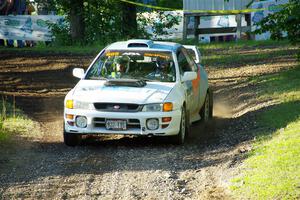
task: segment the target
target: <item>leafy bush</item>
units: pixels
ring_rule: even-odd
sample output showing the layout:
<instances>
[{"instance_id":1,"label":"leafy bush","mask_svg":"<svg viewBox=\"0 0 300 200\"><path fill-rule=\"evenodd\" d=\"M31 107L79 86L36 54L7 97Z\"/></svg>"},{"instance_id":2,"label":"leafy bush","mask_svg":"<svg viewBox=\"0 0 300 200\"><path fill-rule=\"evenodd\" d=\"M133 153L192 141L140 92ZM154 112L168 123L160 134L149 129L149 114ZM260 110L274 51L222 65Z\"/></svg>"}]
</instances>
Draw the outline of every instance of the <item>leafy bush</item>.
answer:
<instances>
[{"instance_id":1,"label":"leafy bush","mask_svg":"<svg viewBox=\"0 0 300 200\"><path fill-rule=\"evenodd\" d=\"M62 24L50 24L48 25L52 31L53 37L54 35L53 43L54 45L63 46L68 46L72 45L72 42L69 29L71 29L70 28L67 22Z\"/></svg>"},{"instance_id":2,"label":"leafy bush","mask_svg":"<svg viewBox=\"0 0 300 200\"><path fill-rule=\"evenodd\" d=\"M284 39L284 34L282 33L287 33L287 37L291 44L295 45L299 45L300 43L300 1L298 0L290 0L289 3L282 5L282 9L279 11L269 15L256 24L257 25L261 27L254 32L260 34L265 32L270 31L271 35L271 39L280 40ZM298 54L298 59L300 59L300 51Z\"/></svg>"}]
</instances>

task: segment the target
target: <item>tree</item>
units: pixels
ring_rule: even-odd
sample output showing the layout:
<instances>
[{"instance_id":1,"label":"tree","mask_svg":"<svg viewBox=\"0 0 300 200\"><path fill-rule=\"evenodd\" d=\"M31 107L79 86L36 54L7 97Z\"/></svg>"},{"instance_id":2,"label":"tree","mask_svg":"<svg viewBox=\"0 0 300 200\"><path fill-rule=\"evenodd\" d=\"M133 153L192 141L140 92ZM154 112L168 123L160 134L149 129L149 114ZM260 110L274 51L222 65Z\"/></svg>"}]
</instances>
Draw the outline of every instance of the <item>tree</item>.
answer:
<instances>
[{"instance_id":1,"label":"tree","mask_svg":"<svg viewBox=\"0 0 300 200\"><path fill-rule=\"evenodd\" d=\"M72 42L73 43L82 43L85 37L85 29L84 8L84 0L35 0L35 1L38 5L38 12L39 12L43 14L48 14L48 11L59 11L61 15L62 14L63 14L67 16L67 20L70 24L69 29Z\"/></svg>"},{"instance_id":2,"label":"tree","mask_svg":"<svg viewBox=\"0 0 300 200\"><path fill-rule=\"evenodd\" d=\"M104 45L119 40L134 38L146 38L150 37L145 28L147 26L152 26L156 35L166 34L165 28L171 28L173 25L178 23L178 18L166 15L163 13L159 13L157 17L151 18L143 17L137 14L144 11L150 12L142 7L138 7L135 5L114 0L46 0L55 2L57 12L66 16L66 23L61 23L61 25L54 24L50 25L55 37L55 43L58 45L71 45L75 43L88 44L98 43ZM142 0L135 0L136 2L140 2Z\"/></svg>"},{"instance_id":3,"label":"tree","mask_svg":"<svg viewBox=\"0 0 300 200\"><path fill-rule=\"evenodd\" d=\"M171 8L178 9L182 9L183 7L183 0L170 0L172 1L168 0L157 0L157 4L158 6Z\"/></svg>"},{"instance_id":4,"label":"tree","mask_svg":"<svg viewBox=\"0 0 300 200\"><path fill-rule=\"evenodd\" d=\"M69 14L70 20L70 28L72 40L78 42L82 43L84 39L85 33L84 13L84 1L82 0L71 0L68 2L70 6Z\"/></svg>"},{"instance_id":5,"label":"tree","mask_svg":"<svg viewBox=\"0 0 300 200\"><path fill-rule=\"evenodd\" d=\"M254 32L260 34L265 32L270 31L271 35L271 39L279 40L283 39L286 32L288 40L293 44L296 45L300 44L300 1L298 0L290 0L289 3L282 5L282 9L279 11L269 15L256 24L261 27Z\"/></svg>"},{"instance_id":6,"label":"tree","mask_svg":"<svg viewBox=\"0 0 300 200\"><path fill-rule=\"evenodd\" d=\"M133 38L137 36L138 35L137 30L138 30L137 17L137 9L135 5L123 2L121 3L122 17L122 33L124 38Z\"/></svg>"}]
</instances>

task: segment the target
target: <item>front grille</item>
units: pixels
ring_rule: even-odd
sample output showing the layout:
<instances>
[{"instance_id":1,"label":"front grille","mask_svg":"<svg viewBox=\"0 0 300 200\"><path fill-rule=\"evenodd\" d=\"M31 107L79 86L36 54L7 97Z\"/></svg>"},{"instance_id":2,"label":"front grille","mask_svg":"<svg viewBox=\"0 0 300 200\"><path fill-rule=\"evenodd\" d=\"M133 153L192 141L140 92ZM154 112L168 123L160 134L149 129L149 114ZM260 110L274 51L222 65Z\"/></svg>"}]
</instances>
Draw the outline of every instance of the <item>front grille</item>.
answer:
<instances>
[{"instance_id":1,"label":"front grille","mask_svg":"<svg viewBox=\"0 0 300 200\"><path fill-rule=\"evenodd\" d=\"M140 129L141 127L139 119L126 119L127 121L127 129L136 129L136 128ZM94 127L101 128L106 128L105 124L106 122L106 118L94 118L93 121Z\"/></svg>"},{"instance_id":2,"label":"front grille","mask_svg":"<svg viewBox=\"0 0 300 200\"><path fill-rule=\"evenodd\" d=\"M143 106L138 104L133 104L115 103L94 103L94 106L97 110L107 112L138 112L142 110Z\"/></svg>"}]
</instances>

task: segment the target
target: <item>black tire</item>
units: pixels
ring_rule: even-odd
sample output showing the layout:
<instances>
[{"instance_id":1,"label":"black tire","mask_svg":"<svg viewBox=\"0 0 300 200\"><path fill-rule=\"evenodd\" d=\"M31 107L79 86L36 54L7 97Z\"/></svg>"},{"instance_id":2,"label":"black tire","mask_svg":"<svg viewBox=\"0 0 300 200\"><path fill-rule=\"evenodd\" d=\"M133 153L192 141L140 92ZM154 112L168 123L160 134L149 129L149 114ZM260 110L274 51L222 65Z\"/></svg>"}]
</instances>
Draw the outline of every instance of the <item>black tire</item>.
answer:
<instances>
[{"instance_id":1,"label":"black tire","mask_svg":"<svg viewBox=\"0 0 300 200\"><path fill-rule=\"evenodd\" d=\"M210 92L208 90L208 94L207 92L204 103L200 111L201 121L201 122L206 123L210 120L212 115L211 102L210 98L211 98Z\"/></svg>"},{"instance_id":2,"label":"black tire","mask_svg":"<svg viewBox=\"0 0 300 200\"><path fill-rule=\"evenodd\" d=\"M75 146L79 144L80 144L81 140L81 135L79 135L75 133L69 133L64 131L63 135L64 143L68 146Z\"/></svg>"},{"instance_id":3,"label":"black tire","mask_svg":"<svg viewBox=\"0 0 300 200\"><path fill-rule=\"evenodd\" d=\"M189 129L189 126L187 118L187 113L185 107L183 107L182 110L181 120L180 125L180 129L178 134L174 136L172 136L172 143L178 145L180 145L184 143L185 139Z\"/></svg>"},{"instance_id":4,"label":"black tire","mask_svg":"<svg viewBox=\"0 0 300 200\"><path fill-rule=\"evenodd\" d=\"M209 98L210 101L210 103L209 110L210 108L209 113L209 118L212 119L213 117L213 91L211 90L209 90L209 94L210 100Z\"/></svg>"}]
</instances>

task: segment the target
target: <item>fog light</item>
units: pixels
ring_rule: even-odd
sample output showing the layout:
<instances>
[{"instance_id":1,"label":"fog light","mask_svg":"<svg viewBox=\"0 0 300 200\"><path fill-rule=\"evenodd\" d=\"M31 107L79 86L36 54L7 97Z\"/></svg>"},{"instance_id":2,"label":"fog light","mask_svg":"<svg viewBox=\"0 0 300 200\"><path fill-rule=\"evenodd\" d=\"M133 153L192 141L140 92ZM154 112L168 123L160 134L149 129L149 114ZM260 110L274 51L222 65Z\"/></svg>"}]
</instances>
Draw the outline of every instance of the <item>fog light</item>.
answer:
<instances>
[{"instance_id":1,"label":"fog light","mask_svg":"<svg viewBox=\"0 0 300 200\"><path fill-rule=\"evenodd\" d=\"M162 129L164 129L168 127L170 125L168 124L163 124L162 127Z\"/></svg>"},{"instance_id":2,"label":"fog light","mask_svg":"<svg viewBox=\"0 0 300 200\"><path fill-rule=\"evenodd\" d=\"M77 116L75 122L77 127L83 128L87 127L87 118L83 116Z\"/></svg>"},{"instance_id":3,"label":"fog light","mask_svg":"<svg viewBox=\"0 0 300 200\"><path fill-rule=\"evenodd\" d=\"M158 119L148 119L146 123L147 127L147 129L152 130L154 130L158 129L159 125L159 123Z\"/></svg>"},{"instance_id":4,"label":"fog light","mask_svg":"<svg viewBox=\"0 0 300 200\"><path fill-rule=\"evenodd\" d=\"M74 122L67 121L68 125L73 126L74 126Z\"/></svg>"}]
</instances>

